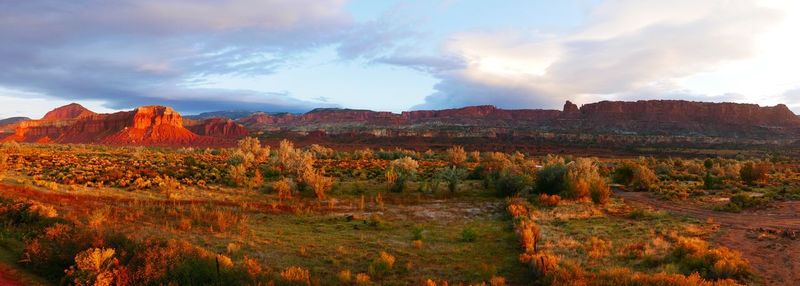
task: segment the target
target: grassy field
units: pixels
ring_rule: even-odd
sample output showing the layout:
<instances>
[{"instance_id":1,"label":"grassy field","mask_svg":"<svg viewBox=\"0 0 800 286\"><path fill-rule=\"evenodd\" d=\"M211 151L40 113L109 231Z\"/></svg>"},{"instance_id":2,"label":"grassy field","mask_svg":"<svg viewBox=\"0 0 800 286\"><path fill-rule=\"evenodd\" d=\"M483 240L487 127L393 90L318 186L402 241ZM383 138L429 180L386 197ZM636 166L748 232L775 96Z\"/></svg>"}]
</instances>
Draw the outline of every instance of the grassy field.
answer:
<instances>
[{"instance_id":1,"label":"grassy field","mask_svg":"<svg viewBox=\"0 0 800 286\"><path fill-rule=\"evenodd\" d=\"M677 202L708 211L730 212L724 207L737 202L738 212L758 208L751 197L763 198L765 205L793 198L797 175L794 163L777 163L753 183L738 181L740 170L750 162L737 159L696 160L637 158L590 159L566 157L527 157L523 154L483 153L455 151L421 153L407 150L338 152L321 147L265 149L251 146L221 150L158 149L81 146L18 145L4 147L0 218L5 223L0 236L0 255L6 274L26 284L96 284L110 281L120 285L196 284L211 285L370 285L576 285L688 285L702 283L723 285L764 283L737 252L712 242L727 231L727 226L709 219L658 210L658 205L632 204L611 194L608 183L617 183L616 188L645 191L655 200ZM518 205L524 212L511 211L510 205ZM85 264L88 256L98 264ZM749 193L748 199L734 198Z\"/></svg>"}]
</instances>

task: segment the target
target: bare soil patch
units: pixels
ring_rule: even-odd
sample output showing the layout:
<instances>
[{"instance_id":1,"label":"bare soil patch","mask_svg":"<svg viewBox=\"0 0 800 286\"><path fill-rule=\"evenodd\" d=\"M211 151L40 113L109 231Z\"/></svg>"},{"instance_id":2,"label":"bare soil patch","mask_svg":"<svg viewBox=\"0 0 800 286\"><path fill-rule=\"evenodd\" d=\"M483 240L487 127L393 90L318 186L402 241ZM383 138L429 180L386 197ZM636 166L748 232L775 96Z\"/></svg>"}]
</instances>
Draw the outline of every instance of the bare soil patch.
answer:
<instances>
[{"instance_id":1,"label":"bare soil patch","mask_svg":"<svg viewBox=\"0 0 800 286\"><path fill-rule=\"evenodd\" d=\"M800 259L797 255L800 251L800 202L779 202L772 205L768 209L738 213L729 213L709 210L690 203L679 203L660 200L651 196L647 193L615 191L615 195L630 203L643 205L677 214L703 220L710 220L721 225L720 233L713 241L719 244L740 251L745 258L749 261L754 272L763 279L764 283L768 285L791 285L800 281Z\"/></svg>"}]
</instances>

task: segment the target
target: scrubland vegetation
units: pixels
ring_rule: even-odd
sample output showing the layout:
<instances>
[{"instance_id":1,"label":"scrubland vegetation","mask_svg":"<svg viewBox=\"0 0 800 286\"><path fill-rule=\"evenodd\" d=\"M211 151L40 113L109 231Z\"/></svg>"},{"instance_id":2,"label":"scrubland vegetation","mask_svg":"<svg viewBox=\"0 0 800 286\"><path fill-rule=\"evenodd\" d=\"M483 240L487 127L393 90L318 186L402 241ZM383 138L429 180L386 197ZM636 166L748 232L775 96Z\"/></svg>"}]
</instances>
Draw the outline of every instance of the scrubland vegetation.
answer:
<instances>
[{"instance_id":1,"label":"scrubland vegetation","mask_svg":"<svg viewBox=\"0 0 800 286\"><path fill-rule=\"evenodd\" d=\"M336 151L317 144L301 148L285 140L271 148L254 139L245 139L232 149L181 149L125 148L76 145L4 145L0 151L0 222L0 261L29 274L38 283L76 285L634 285L733 285L758 283L758 276L738 251L709 241L721 228L713 222L686 218L626 203L611 190L648 192L666 201L688 201L710 211L739 212L763 208L775 201L800 199L797 164L772 158L710 158L706 159L652 158L582 158L567 156L532 157L521 153L477 152L456 146L442 151L378 150Z\"/></svg>"}]
</instances>

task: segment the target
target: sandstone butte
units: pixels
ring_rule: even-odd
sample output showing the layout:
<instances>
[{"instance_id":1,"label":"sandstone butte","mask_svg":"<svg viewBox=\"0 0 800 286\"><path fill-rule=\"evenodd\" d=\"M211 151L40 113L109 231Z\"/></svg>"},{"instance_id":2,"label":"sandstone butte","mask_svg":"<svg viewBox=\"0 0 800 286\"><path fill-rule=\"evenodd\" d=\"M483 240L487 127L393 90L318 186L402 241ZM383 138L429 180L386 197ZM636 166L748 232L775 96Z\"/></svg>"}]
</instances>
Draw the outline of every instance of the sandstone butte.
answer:
<instances>
[{"instance_id":1,"label":"sandstone butte","mask_svg":"<svg viewBox=\"0 0 800 286\"><path fill-rule=\"evenodd\" d=\"M174 146L230 146L235 144L236 140L246 135L241 126L226 126L215 121L201 122L192 128L209 131L199 135L191 131L184 126L182 116L171 108L162 106L144 106L131 111L106 114L96 114L77 104L72 104L56 109L48 113L40 120L32 120L19 122L13 135L6 137L3 141L33 142L40 143L93 143L113 145ZM235 132L229 135L228 131Z\"/></svg>"}]
</instances>

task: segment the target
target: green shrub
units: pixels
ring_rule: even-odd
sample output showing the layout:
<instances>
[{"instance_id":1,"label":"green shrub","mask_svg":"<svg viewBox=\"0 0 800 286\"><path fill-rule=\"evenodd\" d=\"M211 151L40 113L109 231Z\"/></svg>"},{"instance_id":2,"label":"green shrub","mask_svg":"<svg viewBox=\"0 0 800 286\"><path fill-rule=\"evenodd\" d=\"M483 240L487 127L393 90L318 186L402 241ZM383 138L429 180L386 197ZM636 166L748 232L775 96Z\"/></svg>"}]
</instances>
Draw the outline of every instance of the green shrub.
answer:
<instances>
[{"instance_id":1,"label":"green shrub","mask_svg":"<svg viewBox=\"0 0 800 286\"><path fill-rule=\"evenodd\" d=\"M612 180L616 183L632 187L634 190L643 191L653 191L657 186L659 180L655 173L644 164L633 162L625 162L615 170L615 171L612 175Z\"/></svg>"},{"instance_id":2,"label":"green shrub","mask_svg":"<svg viewBox=\"0 0 800 286\"><path fill-rule=\"evenodd\" d=\"M537 193L546 193L551 195L560 194L565 187L565 181L564 179L567 172L567 167L563 164L551 164L553 165L548 165L543 168L537 173L537 177L535 189Z\"/></svg>"},{"instance_id":3,"label":"green shrub","mask_svg":"<svg viewBox=\"0 0 800 286\"><path fill-rule=\"evenodd\" d=\"M466 175L466 171L462 169L457 168L455 165L451 167L446 167L441 169L437 175L438 177L446 182L448 186L448 189L451 193L456 191L460 183Z\"/></svg>"},{"instance_id":4,"label":"green shrub","mask_svg":"<svg viewBox=\"0 0 800 286\"><path fill-rule=\"evenodd\" d=\"M461 241L464 242L473 242L477 240L477 233L474 229L468 228L466 228L462 230L461 235Z\"/></svg>"},{"instance_id":5,"label":"green shrub","mask_svg":"<svg viewBox=\"0 0 800 286\"><path fill-rule=\"evenodd\" d=\"M766 164L761 163L757 164L753 162L748 162L741 167L740 172L740 177L744 183L752 185L756 182L760 182L766 180L768 171L769 171L770 167Z\"/></svg>"},{"instance_id":6,"label":"green shrub","mask_svg":"<svg viewBox=\"0 0 800 286\"><path fill-rule=\"evenodd\" d=\"M718 210L732 212L741 212L742 210L763 207L769 203L770 199L766 197L759 197L748 195L749 194L739 193L741 194L736 194L731 197L729 203L721 207L715 208Z\"/></svg>"}]
</instances>

